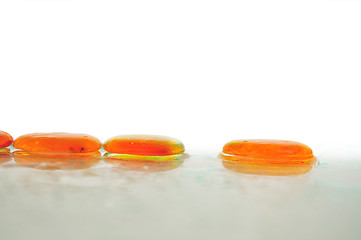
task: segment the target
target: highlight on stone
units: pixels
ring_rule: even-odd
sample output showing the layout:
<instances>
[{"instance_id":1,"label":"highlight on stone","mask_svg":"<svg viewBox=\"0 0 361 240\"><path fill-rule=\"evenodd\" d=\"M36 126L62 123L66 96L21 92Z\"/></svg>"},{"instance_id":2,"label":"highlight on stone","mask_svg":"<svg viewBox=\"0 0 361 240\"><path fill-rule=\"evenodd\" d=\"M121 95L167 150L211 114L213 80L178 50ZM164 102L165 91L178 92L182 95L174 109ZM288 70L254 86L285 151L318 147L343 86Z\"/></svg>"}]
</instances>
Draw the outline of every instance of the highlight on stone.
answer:
<instances>
[{"instance_id":1,"label":"highlight on stone","mask_svg":"<svg viewBox=\"0 0 361 240\"><path fill-rule=\"evenodd\" d=\"M111 138L104 143L103 147L105 151L112 153L124 154L146 156L165 156L182 154L185 150L182 142L176 139L169 137L164 136L148 135L124 135L122 136L118 136Z\"/></svg>"},{"instance_id":2,"label":"highlight on stone","mask_svg":"<svg viewBox=\"0 0 361 240\"><path fill-rule=\"evenodd\" d=\"M229 142L224 146L223 151L219 156L223 161L223 166L234 171L250 174L267 175L292 175L308 173L317 163L317 161L313 154L312 150L306 145L294 141L274 140L269 140L255 139L253 140L237 140Z\"/></svg>"},{"instance_id":3,"label":"highlight on stone","mask_svg":"<svg viewBox=\"0 0 361 240\"><path fill-rule=\"evenodd\" d=\"M114 168L118 168L126 170L138 171L145 172L154 172L169 171L177 168L182 165L186 156L185 154L181 154L164 156L148 156L134 155L124 154L106 153L103 157L103 161L112 165Z\"/></svg>"},{"instance_id":4,"label":"highlight on stone","mask_svg":"<svg viewBox=\"0 0 361 240\"><path fill-rule=\"evenodd\" d=\"M24 135L19 137L14 141L13 146L18 149L29 152L46 153L86 153L98 151L101 147L101 142L96 138L90 135L85 134L73 133L53 132L55 133L35 133Z\"/></svg>"},{"instance_id":5,"label":"highlight on stone","mask_svg":"<svg viewBox=\"0 0 361 240\"><path fill-rule=\"evenodd\" d=\"M5 148L11 145L13 141L13 137L9 134L7 132L1 131L0 132L0 148Z\"/></svg>"}]
</instances>

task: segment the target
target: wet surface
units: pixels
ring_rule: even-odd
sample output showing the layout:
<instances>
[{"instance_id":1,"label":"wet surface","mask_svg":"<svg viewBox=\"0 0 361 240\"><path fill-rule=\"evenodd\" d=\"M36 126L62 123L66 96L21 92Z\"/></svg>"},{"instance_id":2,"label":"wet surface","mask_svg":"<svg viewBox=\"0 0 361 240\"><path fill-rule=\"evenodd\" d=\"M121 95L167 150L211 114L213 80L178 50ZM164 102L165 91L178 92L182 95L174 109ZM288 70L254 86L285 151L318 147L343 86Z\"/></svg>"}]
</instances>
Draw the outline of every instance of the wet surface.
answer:
<instances>
[{"instance_id":1,"label":"wet surface","mask_svg":"<svg viewBox=\"0 0 361 240\"><path fill-rule=\"evenodd\" d=\"M139 162L119 160L120 162L100 161L84 169L62 170L48 170L19 166L14 160L2 162L0 166L0 233L1 239L41 239L188 239L338 239L361 239L361 155L358 149L347 154L337 152L322 154L318 157L320 163L307 173L290 176L270 176L246 174L225 168L221 160L214 155L193 155L181 161L169 164L147 161L143 163Z\"/></svg>"}]
</instances>

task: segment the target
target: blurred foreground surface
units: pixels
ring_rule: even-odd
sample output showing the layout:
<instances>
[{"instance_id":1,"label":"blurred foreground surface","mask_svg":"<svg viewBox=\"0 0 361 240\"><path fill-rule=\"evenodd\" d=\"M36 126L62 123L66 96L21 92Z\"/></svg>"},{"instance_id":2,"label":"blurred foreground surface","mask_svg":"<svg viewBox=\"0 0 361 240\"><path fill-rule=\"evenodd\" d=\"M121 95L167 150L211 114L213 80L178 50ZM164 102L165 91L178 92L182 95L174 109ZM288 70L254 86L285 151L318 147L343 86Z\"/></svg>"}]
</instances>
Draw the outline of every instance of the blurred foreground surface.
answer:
<instances>
[{"instance_id":1,"label":"blurred foreground surface","mask_svg":"<svg viewBox=\"0 0 361 240\"><path fill-rule=\"evenodd\" d=\"M176 240L193 239L313 239L361 239L361 156L358 151L347 155L325 154L319 156L320 164L306 174L291 176L267 176L243 174L226 169L217 157L203 155L193 156L177 164L146 164L119 162L119 164L102 161L88 168L76 170L45 170L17 165L13 160L0 164L0 240L45 239L86 239L90 240L107 239L172 239Z\"/></svg>"}]
</instances>

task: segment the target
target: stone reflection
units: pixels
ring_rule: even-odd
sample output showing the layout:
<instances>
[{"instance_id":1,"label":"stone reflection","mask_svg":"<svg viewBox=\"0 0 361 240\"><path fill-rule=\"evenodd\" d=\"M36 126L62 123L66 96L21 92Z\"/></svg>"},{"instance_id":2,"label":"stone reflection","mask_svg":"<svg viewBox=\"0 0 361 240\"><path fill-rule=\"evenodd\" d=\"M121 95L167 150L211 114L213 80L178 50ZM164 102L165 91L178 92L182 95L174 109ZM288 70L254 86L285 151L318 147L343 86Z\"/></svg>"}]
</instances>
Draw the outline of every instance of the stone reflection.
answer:
<instances>
[{"instance_id":1,"label":"stone reflection","mask_svg":"<svg viewBox=\"0 0 361 240\"><path fill-rule=\"evenodd\" d=\"M224 167L230 170L246 174L262 175L281 176L285 176L306 174L307 172L311 171L313 167L318 163L315 157L308 159L291 161L287 162L283 161L279 161L276 159L266 159L266 160L237 156L233 156L225 155L221 153L219 157L222 161Z\"/></svg>"},{"instance_id":2,"label":"stone reflection","mask_svg":"<svg viewBox=\"0 0 361 240\"><path fill-rule=\"evenodd\" d=\"M163 156L144 156L136 155L122 154L106 153L103 157L103 161L109 163L113 164L114 167L129 170L147 172L154 172L169 171L177 168L183 164L185 158L189 157L187 154L183 154Z\"/></svg>"},{"instance_id":3,"label":"stone reflection","mask_svg":"<svg viewBox=\"0 0 361 240\"><path fill-rule=\"evenodd\" d=\"M9 149L7 148L1 148L0 151L0 164L11 161L12 159L12 154L11 154Z\"/></svg>"},{"instance_id":4,"label":"stone reflection","mask_svg":"<svg viewBox=\"0 0 361 240\"><path fill-rule=\"evenodd\" d=\"M44 170L67 170L86 169L98 163L101 159L101 154L99 151L87 153L34 153L23 151L14 151L13 154L14 159L18 166L28 167L33 168Z\"/></svg>"}]
</instances>

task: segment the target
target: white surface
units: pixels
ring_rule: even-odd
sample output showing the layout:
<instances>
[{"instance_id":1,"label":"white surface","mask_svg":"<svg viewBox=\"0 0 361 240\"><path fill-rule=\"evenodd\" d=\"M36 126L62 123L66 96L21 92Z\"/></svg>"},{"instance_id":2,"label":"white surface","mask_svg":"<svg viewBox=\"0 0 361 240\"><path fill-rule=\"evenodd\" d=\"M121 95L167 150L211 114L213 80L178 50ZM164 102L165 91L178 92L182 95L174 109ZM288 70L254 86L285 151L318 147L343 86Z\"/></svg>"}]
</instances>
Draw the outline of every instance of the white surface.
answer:
<instances>
[{"instance_id":1,"label":"white surface","mask_svg":"<svg viewBox=\"0 0 361 240\"><path fill-rule=\"evenodd\" d=\"M193 156L185 161L179 168L164 172L144 172L124 170L102 163L89 169L68 171L60 170L54 171L15 167L13 163L0 164L0 239L56 239L186 239L302 239L357 240L361 238L361 211L360 207L361 195L361 166L358 149L348 149L349 155L340 155L335 159L336 153L320 158L321 164L305 175L282 177L248 175L230 171L222 167L221 161L213 156Z\"/></svg>"}]
</instances>

